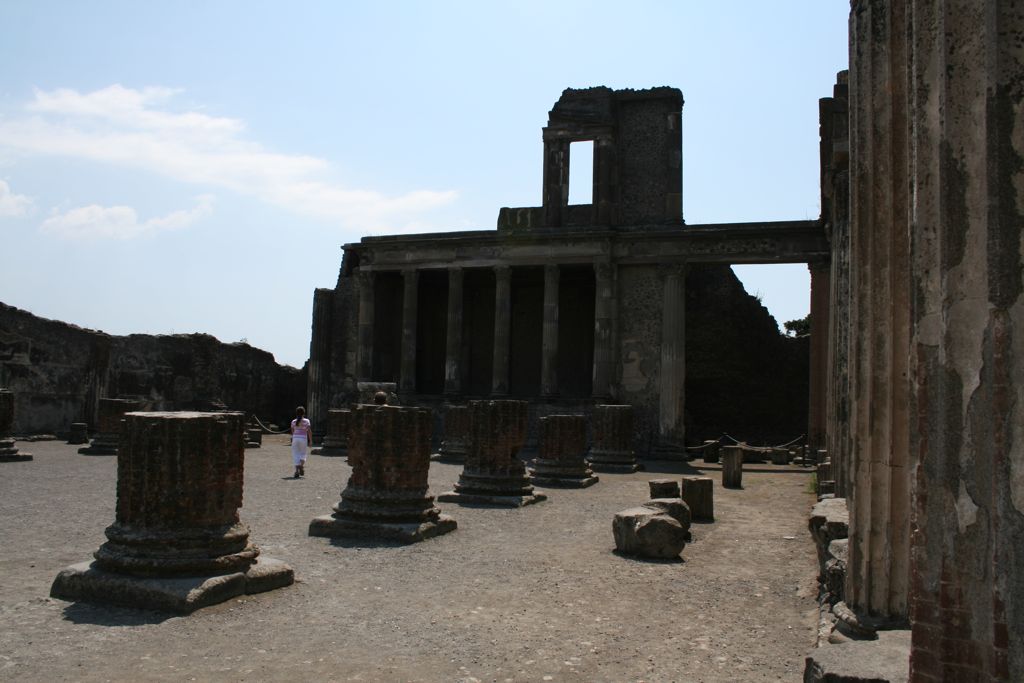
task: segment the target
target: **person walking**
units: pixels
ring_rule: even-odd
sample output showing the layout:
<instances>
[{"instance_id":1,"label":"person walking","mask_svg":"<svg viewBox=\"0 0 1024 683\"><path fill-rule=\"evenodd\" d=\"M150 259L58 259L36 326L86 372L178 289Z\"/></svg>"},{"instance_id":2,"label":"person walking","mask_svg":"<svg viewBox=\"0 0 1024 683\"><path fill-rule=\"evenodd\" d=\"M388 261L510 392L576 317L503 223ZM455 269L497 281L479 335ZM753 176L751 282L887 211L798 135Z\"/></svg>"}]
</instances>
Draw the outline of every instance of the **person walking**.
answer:
<instances>
[{"instance_id":1,"label":"person walking","mask_svg":"<svg viewBox=\"0 0 1024 683\"><path fill-rule=\"evenodd\" d=\"M304 467L312 440L311 422L305 418L305 408L299 405L296 409L296 417L292 420L290 428L293 463L295 467L294 478L304 477Z\"/></svg>"}]
</instances>

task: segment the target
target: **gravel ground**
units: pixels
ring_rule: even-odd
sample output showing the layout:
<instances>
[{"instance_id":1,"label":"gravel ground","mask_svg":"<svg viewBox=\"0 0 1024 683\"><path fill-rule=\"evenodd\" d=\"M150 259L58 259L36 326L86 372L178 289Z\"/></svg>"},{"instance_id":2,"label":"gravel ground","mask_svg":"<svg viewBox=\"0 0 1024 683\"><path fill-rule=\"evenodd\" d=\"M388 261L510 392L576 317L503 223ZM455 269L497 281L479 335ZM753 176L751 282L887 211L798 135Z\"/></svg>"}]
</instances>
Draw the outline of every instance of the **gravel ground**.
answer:
<instances>
[{"instance_id":1,"label":"gravel ground","mask_svg":"<svg viewBox=\"0 0 1024 683\"><path fill-rule=\"evenodd\" d=\"M716 466L701 467L715 478L716 523L695 525L681 562L644 562L613 555L612 515L647 500L647 479L694 471L677 463L649 463L649 471L630 475L602 474L599 484L583 490L544 489L550 500L521 509L472 508L442 503L438 506L459 521L456 532L412 546L360 547L305 535L312 517L330 512L350 471L342 459L311 456L305 480L292 480L286 437L268 437L261 449L247 450L244 518L263 553L292 564L298 581L292 587L234 600L182 617L151 612L68 603L48 598L50 583L62 567L91 558L114 514L116 457L77 455L76 447L57 442L18 443L35 461L0 464L0 681L274 680L343 681L801 681L804 656L813 643L817 611L813 596L816 562L806 523L813 497L806 492L808 475L766 464L744 473L744 490L722 490ZM461 467L434 462L430 474L432 494L452 489Z\"/></svg>"}]
</instances>

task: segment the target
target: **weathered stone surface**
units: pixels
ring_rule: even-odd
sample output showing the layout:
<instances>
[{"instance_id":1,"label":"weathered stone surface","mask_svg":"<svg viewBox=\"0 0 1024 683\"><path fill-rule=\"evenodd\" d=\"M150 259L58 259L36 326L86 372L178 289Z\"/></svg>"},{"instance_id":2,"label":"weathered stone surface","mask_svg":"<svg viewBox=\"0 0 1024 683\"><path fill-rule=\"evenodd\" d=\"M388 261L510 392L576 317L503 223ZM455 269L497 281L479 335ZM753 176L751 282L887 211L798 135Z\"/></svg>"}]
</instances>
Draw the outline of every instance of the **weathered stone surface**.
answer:
<instances>
[{"instance_id":1,"label":"weathered stone surface","mask_svg":"<svg viewBox=\"0 0 1024 683\"><path fill-rule=\"evenodd\" d=\"M249 541L249 529L239 521L238 510L242 502L244 413L197 413L139 412L126 414L118 462L116 521L104 531L108 539L95 553L95 562L76 564L59 573L51 588L52 597L110 603L186 613L246 592L248 579L260 550ZM259 566L253 577L253 590L265 590L292 583L292 570L280 562L267 562Z\"/></svg>"},{"instance_id":2,"label":"weathered stone surface","mask_svg":"<svg viewBox=\"0 0 1024 683\"><path fill-rule=\"evenodd\" d=\"M710 522L714 521L713 486L713 480L709 477L688 476L681 479L681 496L690 509L693 521L703 521Z\"/></svg>"},{"instance_id":3,"label":"weathered stone surface","mask_svg":"<svg viewBox=\"0 0 1024 683\"><path fill-rule=\"evenodd\" d=\"M401 402L397 393L397 383L393 382L381 382L361 381L357 383L358 394L355 403L364 404L378 404L378 393L384 393L384 403L391 405L400 405Z\"/></svg>"},{"instance_id":4,"label":"weathered stone surface","mask_svg":"<svg viewBox=\"0 0 1024 683\"><path fill-rule=\"evenodd\" d=\"M674 479L654 479L648 481L650 493L650 498L654 499L659 498L680 498L680 487L678 482Z\"/></svg>"},{"instance_id":5,"label":"weathered stone surface","mask_svg":"<svg viewBox=\"0 0 1024 683\"><path fill-rule=\"evenodd\" d=\"M464 462L469 445L470 433L470 415L468 406L456 405L448 405L444 414L444 427L443 438L438 452L439 459L449 462Z\"/></svg>"},{"instance_id":6,"label":"weathered stone surface","mask_svg":"<svg viewBox=\"0 0 1024 683\"><path fill-rule=\"evenodd\" d=\"M487 504L517 507L544 500L547 496L535 492L524 463L518 456L526 435L528 405L525 401L499 400L495 401L470 401L471 441L464 468L453 491L439 495L438 501Z\"/></svg>"},{"instance_id":7,"label":"weathered stone surface","mask_svg":"<svg viewBox=\"0 0 1024 683\"><path fill-rule=\"evenodd\" d=\"M132 399L101 398L98 403L99 407L97 431L90 445L79 450L79 454L92 455L117 455L121 429L121 421L126 413L137 410L141 407L140 402Z\"/></svg>"},{"instance_id":8,"label":"weathered stone surface","mask_svg":"<svg viewBox=\"0 0 1024 683\"><path fill-rule=\"evenodd\" d=\"M593 443L587 459L595 471L627 473L634 472L639 469L633 448L634 408L629 405L599 405L594 408L592 417Z\"/></svg>"},{"instance_id":9,"label":"weathered stone surface","mask_svg":"<svg viewBox=\"0 0 1024 683\"><path fill-rule=\"evenodd\" d=\"M427 480L430 461L431 412L427 409L381 405L359 405L351 412L351 428L349 438L349 462L352 472L333 514L316 518L310 523L309 534L314 536L345 537L413 543L454 530L458 524L451 517L441 514L428 492Z\"/></svg>"},{"instance_id":10,"label":"weathered stone surface","mask_svg":"<svg viewBox=\"0 0 1024 683\"><path fill-rule=\"evenodd\" d=\"M717 440L708 440L704 441L702 450L703 454L703 459L705 463L715 463L719 462L720 452L720 442Z\"/></svg>"},{"instance_id":11,"label":"weathered stone surface","mask_svg":"<svg viewBox=\"0 0 1024 683\"><path fill-rule=\"evenodd\" d=\"M814 649L805 659L804 683L904 683L908 681L911 637L909 630L880 631L878 640L860 640L827 645Z\"/></svg>"},{"instance_id":12,"label":"weathered stone surface","mask_svg":"<svg viewBox=\"0 0 1024 683\"><path fill-rule=\"evenodd\" d=\"M348 441L352 426L352 411L347 409L328 409L327 414L327 430L321 447L312 449L312 454L333 457L345 457L348 453Z\"/></svg>"},{"instance_id":13,"label":"weathered stone surface","mask_svg":"<svg viewBox=\"0 0 1024 683\"><path fill-rule=\"evenodd\" d=\"M586 417L579 415L553 415L539 418L538 424L539 444L539 455L534 461L532 479L537 485L582 488L592 485L598 481L585 460L586 450Z\"/></svg>"},{"instance_id":14,"label":"weathered stone surface","mask_svg":"<svg viewBox=\"0 0 1024 683\"><path fill-rule=\"evenodd\" d=\"M723 447L721 456L722 466L722 486L726 488L742 488L742 474L744 458L744 448L738 445L736 446L727 446Z\"/></svg>"},{"instance_id":15,"label":"weathered stone surface","mask_svg":"<svg viewBox=\"0 0 1024 683\"><path fill-rule=\"evenodd\" d=\"M645 506L641 506L621 511L614 516L612 527L616 549L623 554L649 558L664 559L677 558L684 548L686 541L686 531L680 523L669 514L661 510Z\"/></svg>"},{"instance_id":16,"label":"weathered stone surface","mask_svg":"<svg viewBox=\"0 0 1024 683\"><path fill-rule=\"evenodd\" d=\"M644 503L644 506L663 511L677 521L684 529L687 533L687 541L689 541L689 534L692 518L690 509L686 503L681 498L675 497L667 497L663 498L653 498Z\"/></svg>"},{"instance_id":17,"label":"weathered stone surface","mask_svg":"<svg viewBox=\"0 0 1024 683\"><path fill-rule=\"evenodd\" d=\"M245 448L261 448L263 432L262 428L250 426L245 430Z\"/></svg>"}]
</instances>

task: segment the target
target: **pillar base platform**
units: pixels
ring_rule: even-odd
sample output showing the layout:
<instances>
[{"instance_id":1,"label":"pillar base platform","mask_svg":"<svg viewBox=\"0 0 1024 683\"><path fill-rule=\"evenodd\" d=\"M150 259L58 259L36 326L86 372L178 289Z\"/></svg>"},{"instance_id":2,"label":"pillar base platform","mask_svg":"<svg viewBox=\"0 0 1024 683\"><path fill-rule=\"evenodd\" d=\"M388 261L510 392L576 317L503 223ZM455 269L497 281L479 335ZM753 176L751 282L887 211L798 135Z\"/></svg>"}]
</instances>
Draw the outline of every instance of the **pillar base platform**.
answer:
<instances>
[{"instance_id":1,"label":"pillar base platform","mask_svg":"<svg viewBox=\"0 0 1024 683\"><path fill-rule=\"evenodd\" d=\"M315 448L310 451L312 455L318 455L326 457L348 457L348 448L330 447L324 446Z\"/></svg>"},{"instance_id":2,"label":"pillar base platform","mask_svg":"<svg viewBox=\"0 0 1024 683\"><path fill-rule=\"evenodd\" d=\"M16 452L14 453L6 453L0 452L0 462L33 461L33 455L29 453Z\"/></svg>"},{"instance_id":3,"label":"pillar base platform","mask_svg":"<svg viewBox=\"0 0 1024 683\"><path fill-rule=\"evenodd\" d=\"M593 471L605 473L632 473L643 470L644 466L639 463L622 463L602 462L588 461L590 467Z\"/></svg>"},{"instance_id":4,"label":"pillar base platform","mask_svg":"<svg viewBox=\"0 0 1024 683\"><path fill-rule=\"evenodd\" d=\"M436 501L475 505L486 505L500 507L521 507L547 500L546 494L537 493L526 495L495 495L457 492L458 491L450 491L436 496Z\"/></svg>"},{"instance_id":5,"label":"pillar base platform","mask_svg":"<svg viewBox=\"0 0 1024 683\"><path fill-rule=\"evenodd\" d=\"M457 521L448 515L439 515L436 520L421 522L387 522L326 515L314 518L309 525L309 536L340 538L355 538L392 541L408 544L419 542L454 531L457 527Z\"/></svg>"},{"instance_id":6,"label":"pillar base platform","mask_svg":"<svg viewBox=\"0 0 1024 683\"><path fill-rule=\"evenodd\" d=\"M531 477L532 484L546 487L565 488L585 488L594 485L599 481L599 477L595 476L591 476L575 478L571 477L548 477L534 473Z\"/></svg>"},{"instance_id":7,"label":"pillar base platform","mask_svg":"<svg viewBox=\"0 0 1024 683\"><path fill-rule=\"evenodd\" d=\"M198 609L220 603L241 595L263 592L290 585L295 581L291 566L273 558L259 557L247 571L208 576L164 577L143 577L106 571L97 567L94 562L84 562L68 566L58 574L51 587L51 597L72 601L79 601L188 614Z\"/></svg>"}]
</instances>

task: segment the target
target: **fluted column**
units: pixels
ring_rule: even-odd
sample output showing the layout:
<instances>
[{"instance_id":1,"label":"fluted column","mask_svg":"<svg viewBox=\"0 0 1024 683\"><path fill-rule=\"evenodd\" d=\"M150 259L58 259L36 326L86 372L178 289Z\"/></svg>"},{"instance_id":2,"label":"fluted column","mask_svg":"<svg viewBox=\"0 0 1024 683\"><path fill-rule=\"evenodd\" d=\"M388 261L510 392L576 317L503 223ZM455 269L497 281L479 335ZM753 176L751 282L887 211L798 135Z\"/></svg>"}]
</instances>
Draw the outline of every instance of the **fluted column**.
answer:
<instances>
[{"instance_id":1,"label":"fluted column","mask_svg":"<svg viewBox=\"0 0 1024 683\"><path fill-rule=\"evenodd\" d=\"M359 292L358 330L357 370L357 380L362 381L372 381L373 367L374 299L374 273L370 271L361 271L357 273Z\"/></svg>"},{"instance_id":2,"label":"fluted column","mask_svg":"<svg viewBox=\"0 0 1024 683\"><path fill-rule=\"evenodd\" d=\"M402 339L400 389L404 392L416 392L416 373L418 298L418 287L419 271L413 268L403 270L403 281L404 285L403 300Z\"/></svg>"},{"instance_id":3,"label":"fluted column","mask_svg":"<svg viewBox=\"0 0 1024 683\"><path fill-rule=\"evenodd\" d=\"M613 299L614 294L612 274L612 266L607 263L598 263L594 265L595 275L594 340L592 384L592 396L596 398L606 398L611 396L610 388L612 372L612 348L611 344Z\"/></svg>"},{"instance_id":4,"label":"fluted column","mask_svg":"<svg viewBox=\"0 0 1024 683\"><path fill-rule=\"evenodd\" d=\"M449 268L448 272L449 276L447 325L447 335L444 394L461 394L461 368L463 301L463 270L459 268Z\"/></svg>"},{"instance_id":5,"label":"fluted column","mask_svg":"<svg viewBox=\"0 0 1024 683\"><path fill-rule=\"evenodd\" d=\"M812 452L816 452L825 446L825 406L827 382L827 373L828 337L830 310L829 302L830 284L830 264L826 262L808 263L811 283L810 318L810 359L807 440Z\"/></svg>"},{"instance_id":6,"label":"fluted column","mask_svg":"<svg viewBox=\"0 0 1024 683\"><path fill-rule=\"evenodd\" d=\"M556 396L558 392L558 345L559 323L559 281L560 271L557 265L550 264L545 266L544 273L544 288L542 344L541 395L547 397Z\"/></svg>"},{"instance_id":7,"label":"fluted column","mask_svg":"<svg viewBox=\"0 0 1024 683\"><path fill-rule=\"evenodd\" d=\"M660 457L676 457L685 456L684 429L683 421L685 398L684 394L685 376L685 264L676 264L663 268L663 301L659 412L659 436L657 450Z\"/></svg>"},{"instance_id":8,"label":"fluted column","mask_svg":"<svg viewBox=\"0 0 1024 683\"><path fill-rule=\"evenodd\" d=\"M494 268L496 285L495 290L495 311L494 344L492 387L492 395L499 396L507 395L509 391L509 361L510 339L511 303L511 270L509 266L497 266Z\"/></svg>"},{"instance_id":9,"label":"fluted column","mask_svg":"<svg viewBox=\"0 0 1024 683\"><path fill-rule=\"evenodd\" d=\"M308 370L306 407L308 416L313 426L314 433L318 435L323 433L329 407L330 393L332 330L333 326L332 319L334 304L334 290L326 289L315 289L314 294L310 354Z\"/></svg>"}]
</instances>

